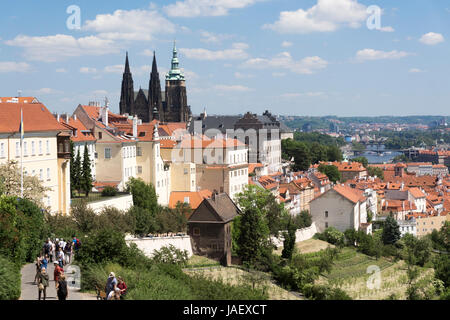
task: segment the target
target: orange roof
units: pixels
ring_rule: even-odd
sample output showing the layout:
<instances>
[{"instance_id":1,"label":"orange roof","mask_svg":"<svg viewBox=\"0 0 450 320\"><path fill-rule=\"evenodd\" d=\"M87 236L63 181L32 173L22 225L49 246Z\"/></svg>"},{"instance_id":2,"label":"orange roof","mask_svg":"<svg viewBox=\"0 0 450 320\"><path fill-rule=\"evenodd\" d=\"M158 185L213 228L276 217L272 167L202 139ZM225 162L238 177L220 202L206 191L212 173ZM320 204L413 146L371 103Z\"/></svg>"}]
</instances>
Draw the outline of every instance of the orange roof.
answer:
<instances>
[{"instance_id":1,"label":"orange roof","mask_svg":"<svg viewBox=\"0 0 450 320\"><path fill-rule=\"evenodd\" d=\"M67 124L61 116L60 119L60 123L69 129L72 130L72 134L71 139L74 142L81 142L96 141L96 139L90 131L83 124L79 119L75 120L74 118L70 118L68 123ZM76 136L75 134L76 131Z\"/></svg>"},{"instance_id":2,"label":"orange roof","mask_svg":"<svg viewBox=\"0 0 450 320\"><path fill-rule=\"evenodd\" d=\"M344 185L337 184L333 189L335 190L335 191L349 200L354 203L361 202L363 202L367 199L363 196L363 192L360 190L351 188L351 187Z\"/></svg>"},{"instance_id":3,"label":"orange roof","mask_svg":"<svg viewBox=\"0 0 450 320\"><path fill-rule=\"evenodd\" d=\"M257 168L263 167L264 165L260 163L249 163L248 166L248 172L249 174L255 172L253 171Z\"/></svg>"},{"instance_id":4,"label":"orange roof","mask_svg":"<svg viewBox=\"0 0 450 320\"><path fill-rule=\"evenodd\" d=\"M258 180L259 183L267 190L274 189L278 187L278 182L269 176L261 176Z\"/></svg>"},{"instance_id":5,"label":"orange roof","mask_svg":"<svg viewBox=\"0 0 450 320\"><path fill-rule=\"evenodd\" d=\"M415 187L411 188L410 187L409 191L412 195L413 197L417 199L420 198L424 198L425 196L425 195L419 188Z\"/></svg>"},{"instance_id":6,"label":"orange roof","mask_svg":"<svg viewBox=\"0 0 450 320\"><path fill-rule=\"evenodd\" d=\"M171 208L175 208L178 202L184 203L186 199L187 200L191 208L194 210L201 204L204 199L208 199L212 196L212 192L209 190L205 189L197 192L191 192L175 191L171 192L169 202L169 207Z\"/></svg>"},{"instance_id":7,"label":"orange roof","mask_svg":"<svg viewBox=\"0 0 450 320\"><path fill-rule=\"evenodd\" d=\"M163 149L173 149L177 144L177 142L173 140L169 139L161 139L160 142L160 147Z\"/></svg>"},{"instance_id":8,"label":"orange roof","mask_svg":"<svg viewBox=\"0 0 450 320\"><path fill-rule=\"evenodd\" d=\"M66 127L59 123L47 108L42 103L0 103L0 132L9 133L19 132L21 116L21 108L23 112L24 131L27 132L50 131L69 131Z\"/></svg>"},{"instance_id":9,"label":"orange roof","mask_svg":"<svg viewBox=\"0 0 450 320\"><path fill-rule=\"evenodd\" d=\"M39 103L38 99L34 97L0 97L0 103L21 103L26 104L35 103Z\"/></svg>"}]
</instances>

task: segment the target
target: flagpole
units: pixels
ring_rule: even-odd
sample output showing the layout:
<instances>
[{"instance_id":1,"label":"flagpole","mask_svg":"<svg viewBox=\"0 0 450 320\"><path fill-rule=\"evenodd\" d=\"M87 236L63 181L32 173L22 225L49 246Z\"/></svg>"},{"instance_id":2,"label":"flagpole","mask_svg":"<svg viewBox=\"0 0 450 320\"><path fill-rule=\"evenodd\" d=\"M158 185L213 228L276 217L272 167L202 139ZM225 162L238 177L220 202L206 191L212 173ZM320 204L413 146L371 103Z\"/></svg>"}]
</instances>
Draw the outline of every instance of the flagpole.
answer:
<instances>
[{"instance_id":1,"label":"flagpole","mask_svg":"<svg viewBox=\"0 0 450 320\"><path fill-rule=\"evenodd\" d=\"M23 125L23 111L21 107L21 123L20 128L21 126L20 136L21 154L21 197L22 199L24 194L23 183L23 134L24 130Z\"/></svg>"}]
</instances>

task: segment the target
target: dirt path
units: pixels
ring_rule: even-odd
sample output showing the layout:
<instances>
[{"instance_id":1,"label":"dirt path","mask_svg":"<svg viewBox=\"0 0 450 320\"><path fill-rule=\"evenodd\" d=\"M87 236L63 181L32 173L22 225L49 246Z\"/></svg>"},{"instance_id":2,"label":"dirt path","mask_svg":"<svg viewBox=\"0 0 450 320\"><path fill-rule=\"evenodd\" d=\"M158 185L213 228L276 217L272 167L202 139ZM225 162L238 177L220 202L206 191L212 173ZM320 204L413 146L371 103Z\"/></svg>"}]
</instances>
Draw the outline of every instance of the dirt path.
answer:
<instances>
[{"instance_id":1,"label":"dirt path","mask_svg":"<svg viewBox=\"0 0 450 320\"><path fill-rule=\"evenodd\" d=\"M37 286L34 281L36 270L35 264L31 263L24 266L21 271L22 278L21 279L21 295L20 300L38 300L38 291ZM49 263L48 267L49 279L49 286L47 289L47 300L57 300L57 296L55 287L55 283L53 279L54 265ZM92 294L85 293L81 293L77 291L73 290L69 290L68 300L96 300L96 296Z\"/></svg>"}]
</instances>

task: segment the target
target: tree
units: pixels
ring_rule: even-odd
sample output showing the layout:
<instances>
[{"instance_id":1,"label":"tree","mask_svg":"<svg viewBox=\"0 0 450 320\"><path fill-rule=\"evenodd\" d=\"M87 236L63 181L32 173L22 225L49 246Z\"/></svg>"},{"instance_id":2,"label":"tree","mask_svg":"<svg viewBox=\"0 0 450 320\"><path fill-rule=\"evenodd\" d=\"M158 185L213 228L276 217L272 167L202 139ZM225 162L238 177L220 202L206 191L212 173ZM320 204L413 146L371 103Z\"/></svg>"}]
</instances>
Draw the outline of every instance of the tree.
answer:
<instances>
[{"instance_id":1,"label":"tree","mask_svg":"<svg viewBox=\"0 0 450 320\"><path fill-rule=\"evenodd\" d=\"M328 165L322 164L318 167L319 172L320 172L326 175L329 179L331 181L334 183L335 183L341 180L342 178L341 174L336 166L332 165Z\"/></svg>"},{"instance_id":2,"label":"tree","mask_svg":"<svg viewBox=\"0 0 450 320\"><path fill-rule=\"evenodd\" d=\"M338 146L332 145L333 146L329 146L327 150L327 160L332 162L337 161L342 161L343 159L343 155Z\"/></svg>"},{"instance_id":3,"label":"tree","mask_svg":"<svg viewBox=\"0 0 450 320\"><path fill-rule=\"evenodd\" d=\"M368 159L365 157L361 156L359 157L358 157L351 159L353 162L358 162L362 164L366 169L368 165Z\"/></svg>"},{"instance_id":4,"label":"tree","mask_svg":"<svg viewBox=\"0 0 450 320\"><path fill-rule=\"evenodd\" d=\"M0 177L2 188L2 194L8 196L21 197L21 176L20 167L16 161L10 161L0 165ZM29 176L24 173L23 176L23 198L30 200L39 206L39 207L44 208L45 206L42 199L46 192L52 189L43 186L41 181L35 176Z\"/></svg>"},{"instance_id":5,"label":"tree","mask_svg":"<svg viewBox=\"0 0 450 320\"><path fill-rule=\"evenodd\" d=\"M289 260L291 259L295 248L296 238L296 228L294 224L289 219L288 227L288 231L284 233L284 240L282 254L282 258Z\"/></svg>"},{"instance_id":6,"label":"tree","mask_svg":"<svg viewBox=\"0 0 450 320\"><path fill-rule=\"evenodd\" d=\"M268 226L265 209L266 207L267 199L265 190L255 186L249 185L244 192L238 195L238 203L242 211L239 221L239 236L237 240L237 246L238 254L244 263L251 265L255 265L262 257L265 250L269 249L270 245L269 238L270 230ZM234 225L233 230L235 229L236 225Z\"/></svg>"},{"instance_id":7,"label":"tree","mask_svg":"<svg viewBox=\"0 0 450 320\"><path fill-rule=\"evenodd\" d=\"M148 210L153 213L155 213L158 205L157 201L157 197L154 186L150 183L146 183L141 179L131 178L127 183L127 188L131 193L133 198L133 202L135 206Z\"/></svg>"},{"instance_id":8,"label":"tree","mask_svg":"<svg viewBox=\"0 0 450 320\"><path fill-rule=\"evenodd\" d=\"M401 235L401 234L398 223L397 222L392 216L388 216L385 221L383 225L383 227L382 240L385 245L394 244L400 239Z\"/></svg>"},{"instance_id":9,"label":"tree","mask_svg":"<svg viewBox=\"0 0 450 320\"><path fill-rule=\"evenodd\" d=\"M80 151L79 153L78 151L73 162L73 179L71 179L71 186L73 186L73 190L75 190L79 193L81 192L82 186L81 182L82 180L82 167Z\"/></svg>"},{"instance_id":10,"label":"tree","mask_svg":"<svg viewBox=\"0 0 450 320\"><path fill-rule=\"evenodd\" d=\"M367 167L366 168L367 172L369 176L374 177L376 176L377 177L383 180L384 180L384 173L382 169L378 167L375 167L369 166Z\"/></svg>"},{"instance_id":11,"label":"tree","mask_svg":"<svg viewBox=\"0 0 450 320\"><path fill-rule=\"evenodd\" d=\"M293 150L294 163L293 170L296 171L304 171L308 170L311 164L311 158L310 151L308 147L305 143L301 142L297 143L294 152Z\"/></svg>"},{"instance_id":12,"label":"tree","mask_svg":"<svg viewBox=\"0 0 450 320\"><path fill-rule=\"evenodd\" d=\"M87 144L85 144L84 149L83 159L80 183L81 191L82 189L85 193L86 197L88 196L90 191L91 191L93 186L92 182L93 180L91 170L91 163L89 155L88 150Z\"/></svg>"}]
</instances>

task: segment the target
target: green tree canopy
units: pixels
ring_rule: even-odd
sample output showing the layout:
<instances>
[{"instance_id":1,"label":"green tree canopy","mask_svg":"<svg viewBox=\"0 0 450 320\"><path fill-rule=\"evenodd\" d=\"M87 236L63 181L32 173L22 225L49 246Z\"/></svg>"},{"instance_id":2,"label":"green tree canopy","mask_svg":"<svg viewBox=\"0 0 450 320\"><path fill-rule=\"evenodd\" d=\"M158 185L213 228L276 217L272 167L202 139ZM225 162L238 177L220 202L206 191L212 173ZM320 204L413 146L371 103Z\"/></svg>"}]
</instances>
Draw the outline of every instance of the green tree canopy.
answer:
<instances>
[{"instance_id":1,"label":"green tree canopy","mask_svg":"<svg viewBox=\"0 0 450 320\"><path fill-rule=\"evenodd\" d=\"M384 222L383 227L382 240L385 245L394 244L400 239L401 235L397 221L392 217L388 216Z\"/></svg>"},{"instance_id":2,"label":"green tree canopy","mask_svg":"<svg viewBox=\"0 0 450 320\"><path fill-rule=\"evenodd\" d=\"M326 175L329 179L331 181L334 183L335 183L341 180L342 178L341 174L336 166L332 165L328 165L322 164L318 167L319 172L320 172Z\"/></svg>"}]
</instances>

